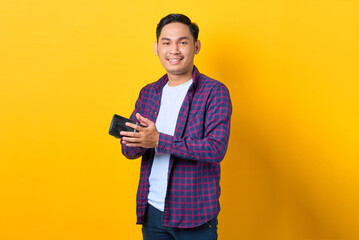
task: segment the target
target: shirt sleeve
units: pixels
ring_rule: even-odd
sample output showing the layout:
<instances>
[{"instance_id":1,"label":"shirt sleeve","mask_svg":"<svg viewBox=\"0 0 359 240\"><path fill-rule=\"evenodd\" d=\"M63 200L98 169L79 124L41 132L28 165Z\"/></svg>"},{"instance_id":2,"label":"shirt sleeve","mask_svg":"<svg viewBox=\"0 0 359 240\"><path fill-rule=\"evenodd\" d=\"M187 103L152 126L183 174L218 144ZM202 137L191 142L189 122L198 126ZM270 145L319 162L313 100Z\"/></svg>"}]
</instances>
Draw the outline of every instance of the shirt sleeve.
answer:
<instances>
[{"instance_id":1,"label":"shirt sleeve","mask_svg":"<svg viewBox=\"0 0 359 240\"><path fill-rule=\"evenodd\" d=\"M146 150L145 148L139 147L127 147L124 143L123 145L121 140L122 150L122 152L125 157L129 159L134 159L138 158L142 156ZM143 97L144 87L140 92L139 97L136 102L134 111L132 113L130 117L131 120L133 120L137 121L136 116L135 116L137 112L141 113L141 106L143 105L142 100L143 102Z\"/></svg>"},{"instance_id":2,"label":"shirt sleeve","mask_svg":"<svg viewBox=\"0 0 359 240\"><path fill-rule=\"evenodd\" d=\"M205 128L204 131L204 139L195 139L185 136L181 138L160 133L159 142L157 149L158 152L163 153L170 154L176 157L184 159L199 161L218 163L222 161L226 152L228 144L230 131L230 122L232 111L232 106L228 89L222 84L220 84L212 91L206 104L206 111L205 118L203 119ZM186 124L191 124L190 122Z\"/></svg>"}]
</instances>

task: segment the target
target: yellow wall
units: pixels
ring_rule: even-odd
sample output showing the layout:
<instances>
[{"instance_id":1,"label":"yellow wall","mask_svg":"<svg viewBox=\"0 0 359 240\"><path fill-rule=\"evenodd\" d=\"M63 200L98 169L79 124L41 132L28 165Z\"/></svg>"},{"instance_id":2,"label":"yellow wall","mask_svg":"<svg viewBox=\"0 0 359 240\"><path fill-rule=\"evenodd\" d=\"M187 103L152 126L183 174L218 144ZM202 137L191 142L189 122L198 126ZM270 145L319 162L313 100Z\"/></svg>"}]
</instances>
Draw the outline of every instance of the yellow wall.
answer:
<instances>
[{"instance_id":1,"label":"yellow wall","mask_svg":"<svg viewBox=\"0 0 359 240\"><path fill-rule=\"evenodd\" d=\"M228 153L222 164L222 209L219 219L220 240L359 239L359 145L359 67L359 0L311 0L293 1L285 0L181 1L64 0L60 1L34 0L0 0L0 134L0 240L54 240L141 239L140 226L135 225L135 196L139 173L139 160L128 161L121 154L119 142L107 133L113 113L129 115L142 86L159 78L165 72L151 49L155 38L155 27L160 18L172 12L182 12L199 24L202 50L195 60L200 71L225 83L230 90L234 108L230 144Z\"/></svg>"}]
</instances>

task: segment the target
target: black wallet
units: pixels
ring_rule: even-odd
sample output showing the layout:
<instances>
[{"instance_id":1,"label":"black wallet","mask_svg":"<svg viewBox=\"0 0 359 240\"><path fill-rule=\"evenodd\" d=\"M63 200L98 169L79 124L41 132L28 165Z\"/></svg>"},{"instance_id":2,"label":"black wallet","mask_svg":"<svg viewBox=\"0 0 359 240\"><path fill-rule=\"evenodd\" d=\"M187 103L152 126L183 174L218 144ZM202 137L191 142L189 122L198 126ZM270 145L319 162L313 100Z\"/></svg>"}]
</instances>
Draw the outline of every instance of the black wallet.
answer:
<instances>
[{"instance_id":1,"label":"black wallet","mask_svg":"<svg viewBox=\"0 0 359 240\"><path fill-rule=\"evenodd\" d=\"M120 135L121 130L122 131L134 132L138 132L136 130L132 128L125 125L126 122L128 122L139 125L143 127L145 127L144 126L135 121L128 119L118 115L114 114L110 127L109 132L109 134L113 136L118 138L122 138L122 135Z\"/></svg>"}]
</instances>

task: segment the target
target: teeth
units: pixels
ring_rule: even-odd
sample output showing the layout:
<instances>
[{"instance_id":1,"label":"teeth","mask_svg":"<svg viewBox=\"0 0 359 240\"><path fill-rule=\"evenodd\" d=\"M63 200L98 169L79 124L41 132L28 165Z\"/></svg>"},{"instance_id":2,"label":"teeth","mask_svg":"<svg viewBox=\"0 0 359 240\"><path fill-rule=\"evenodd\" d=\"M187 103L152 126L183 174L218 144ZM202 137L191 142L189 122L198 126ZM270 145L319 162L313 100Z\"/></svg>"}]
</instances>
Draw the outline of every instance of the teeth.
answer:
<instances>
[{"instance_id":1,"label":"teeth","mask_svg":"<svg viewBox=\"0 0 359 240\"><path fill-rule=\"evenodd\" d=\"M182 59L169 59L170 62L173 62L181 60Z\"/></svg>"}]
</instances>

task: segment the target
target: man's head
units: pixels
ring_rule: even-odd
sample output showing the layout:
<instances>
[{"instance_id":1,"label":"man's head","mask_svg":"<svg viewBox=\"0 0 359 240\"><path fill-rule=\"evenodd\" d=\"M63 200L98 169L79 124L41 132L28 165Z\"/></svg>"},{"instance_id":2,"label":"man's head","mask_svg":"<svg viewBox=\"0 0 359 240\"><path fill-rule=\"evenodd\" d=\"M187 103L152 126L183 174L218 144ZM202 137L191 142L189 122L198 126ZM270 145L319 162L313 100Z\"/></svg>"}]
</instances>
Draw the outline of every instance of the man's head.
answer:
<instances>
[{"instance_id":1,"label":"man's head","mask_svg":"<svg viewBox=\"0 0 359 240\"><path fill-rule=\"evenodd\" d=\"M191 22L189 18L181 14L171 14L160 20L156 30L157 36L157 41L154 45L154 50L167 72L170 81L174 80L179 83L190 80L192 77L192 73L194 62L194 55L200 52L201 45L199 40L197 40L199 31L197 25Z\"/></svg>"},{"instance_id":2,"label":"man's head","mask_svg":"<svg viewBox=\"0 0 359 240\"><path fill-rule=\"evenodd\" d=\"M194 23L186 16L182 14L170 14L165 17L161 19L157 26L156 30L156 34L157 42L159 41L159 38L162 30L164 26L168 24L177 22L180 23L187 25L194 40L195 41L199 40L198 39L199 29L198 25Z\"/></svg>"}]
</instances>

